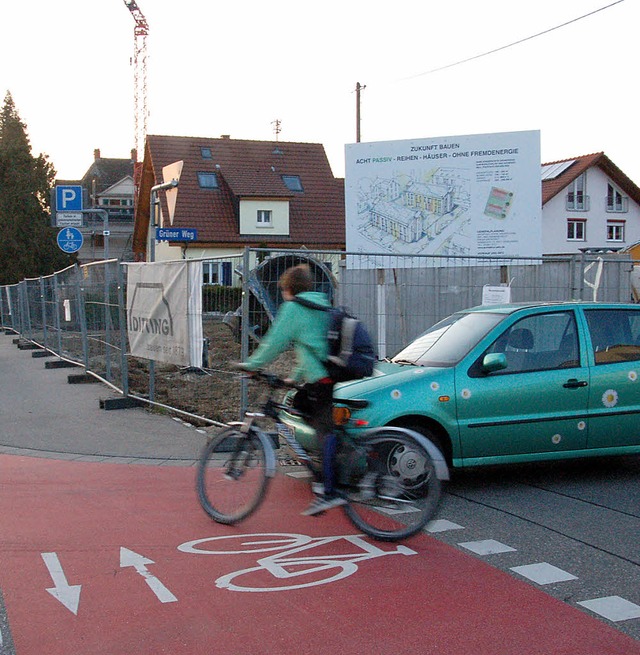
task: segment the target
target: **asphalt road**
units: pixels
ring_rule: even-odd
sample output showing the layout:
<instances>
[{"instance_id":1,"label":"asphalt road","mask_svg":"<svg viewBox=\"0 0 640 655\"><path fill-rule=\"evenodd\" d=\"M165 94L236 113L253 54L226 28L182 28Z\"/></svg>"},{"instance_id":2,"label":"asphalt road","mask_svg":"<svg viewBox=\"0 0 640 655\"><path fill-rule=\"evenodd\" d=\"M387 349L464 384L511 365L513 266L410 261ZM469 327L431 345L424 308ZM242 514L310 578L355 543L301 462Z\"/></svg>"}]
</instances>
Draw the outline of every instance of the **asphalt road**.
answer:
<instances>
[{"instance_id":1,"label":"asphalt road","mask_svg":"<svg viewBox=\"0 0 640 655\"><path fill-rule=\"evenodd\" d=\"M276 483L259 513L237 529L214 525L198 507L193 487L193 464L205 436L188 425L138 409L103 411L98 399L113 395L101 385L68 385L66 370L45 370L44 361L16 348L10 336L0 334L0 514L4 517L0 540L0 651L1 655L51 653L201 653L215 643L217 653L286 653L305 643L297 652L417 652L459 655L572 652L584 655L640 655L640 457L483 469L455 474L436 518L425 535L409 540L407 557L387 556L396 547L344 539L355 532L338 510L318 520L298 516L310 498L306 486L293 478ZM288 545L295 551L295 539L309 539L313 547L330 549L300 572L301 561L290 558L287 572L266 555L206 556L192 542L250 533L261 539L273 532L298 534ZM344 549L355 551L331 584L296 588L307 576L324 575ZM56 593L79 586L78 598L59 600ZM279 584L293 589L263 594ZM252 611L252 622L241 618ZM499 634L501 649L493 643Z\"/></svg>"},{"instance_id":2,"label":"asphalt road","mask_svg":"<svg viewBox=\"0 0 640 655\"><path fill-rule=\"evenodd\" d=\"M547 563L575 577L537 585L547 593L573 606L586 609L578 603L597 598L619 597L640 607L640 457L625 457L478 469L454 473L438 515L462 527L434 534L442 541L469 552L461 543L492 539L515 550L476 556L496 567L522 578L512 568ZM612 621L599 617L621 631L640 640L640 615L635 618ZM640 612L629 606L631 614Z\"/></svg>"}]
</instances>

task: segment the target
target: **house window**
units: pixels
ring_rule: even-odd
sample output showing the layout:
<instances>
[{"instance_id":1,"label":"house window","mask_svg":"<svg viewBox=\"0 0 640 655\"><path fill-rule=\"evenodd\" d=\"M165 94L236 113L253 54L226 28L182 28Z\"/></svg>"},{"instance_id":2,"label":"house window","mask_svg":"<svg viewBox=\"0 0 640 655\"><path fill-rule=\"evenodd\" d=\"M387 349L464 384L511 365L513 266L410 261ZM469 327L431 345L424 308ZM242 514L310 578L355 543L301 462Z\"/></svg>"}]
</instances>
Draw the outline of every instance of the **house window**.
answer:
<instances>
[{"instance_id":1,"label":"house window","mask_svg":"<svg viewBox=\"0 0 640 655\"><path fill-rule=\"evenodd\" d=\"M299 176L295 175L282 175L282 179L286 187L290 190L296 192L303 192L304 190Z\"/></svg>"},{"instance_id":2,"label":"house window","mask_svg":"<svg viewBox=\"0 0 640 655\"><path fill-rule=\"evenodd\" d=\"M201 147L201 155L203 159L212 159L212 152L211 148L207 147Z\"/></svg>"},{"instance_id":3,"label":"house window","mask_svg":"<svg viewBox=\"0 0 640 655\"><path fill-rule=\"evenodd\" d=\"M586 193L586 175L583 173L567 187L566 207L568 210L579 211L587 211L589 208L589 199Z\"/></svg>"},{"instance_id":4,"label":"house window","mask_svg":"<svg viewBox=\"0 0 640 655\"><path fill-rule=\"evenodd\" d=\"M231 285L231 262L205 261L203 264L203 285Z\"/></svg>"},{"instance_id":5,"label":"house window","mask_svg":"<svg viewBox=\"0 0 640 655\"><path fill-rule=\"evenodd\" d=\"M607 203L606 210L609 212L615 212L624 213L628 212L628 197L622 195L614 186L609 183L607 189Z\"/></svg>"},{"instance_id":6,"label":"house window","mask_svg":"<svg viewBox=\"0 0 640 655\"><path fill-rule=\"evenodd\" d=\"M586 220L580 220L568 219L567 224L567 240L574 241L586 241Z\"/></svg>"},{"instance_id":7,"label":"house window","mask_svg":"<svg viewBox=\"0 0 640 655\"><path fill-rule=\"evenodd\" d=\"M624 228L625 226L624 221L607 221L607 241L620 242L624 242Z\"/></svg>"},{"instance_id":8,"label":"house window","mask_svg":"<svg viewBox=\"0 0 640 655\"><path fill-rule=\"evenodd\" d=\"M216 174L212 172L198 172L197 175L200 188L207 189L217 189L219 185Z\"/></svg>"},{"instance_id":9,"label":"house window","mask_svg":"<svg viewBox=\"0 0 640 655\"><path fill-rule=\"evenodd\" d=\"M272 218L272 210L257 210L257 226L271 226Z\"/></svg>"}]
</instances>

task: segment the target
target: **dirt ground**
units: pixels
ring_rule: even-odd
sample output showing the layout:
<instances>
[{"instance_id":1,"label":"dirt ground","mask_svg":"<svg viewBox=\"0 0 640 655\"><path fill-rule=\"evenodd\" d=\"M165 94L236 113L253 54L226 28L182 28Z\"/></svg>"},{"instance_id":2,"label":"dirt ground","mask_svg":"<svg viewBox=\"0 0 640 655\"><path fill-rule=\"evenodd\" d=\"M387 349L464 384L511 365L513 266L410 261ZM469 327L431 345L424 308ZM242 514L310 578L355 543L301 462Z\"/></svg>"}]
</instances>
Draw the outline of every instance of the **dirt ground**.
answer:
<instances>
[{"instance_id":1,"label":"dirt ground","mask_svg":"<svg viewBox=\"0 0 640 655\"><path fill-rule=\"evenodd\" d=\"M235 338L230 328L219 320L206 320L203 325L205 337L209 340L209 367L203 370L186 369L156 362L155 389L155 401L211 420L223 423L240 418L241 398L241 376L230 367L240 361L240 344ZM129 362L129 376L131 393L147 396L149 381L148 362L137 359ZM284 376L289 372L293 354L285 353L273 365L270 370ZM249 387L249 404L253 406L264 392L263 385L251 383Z\"/></svg>"}]
</instances>

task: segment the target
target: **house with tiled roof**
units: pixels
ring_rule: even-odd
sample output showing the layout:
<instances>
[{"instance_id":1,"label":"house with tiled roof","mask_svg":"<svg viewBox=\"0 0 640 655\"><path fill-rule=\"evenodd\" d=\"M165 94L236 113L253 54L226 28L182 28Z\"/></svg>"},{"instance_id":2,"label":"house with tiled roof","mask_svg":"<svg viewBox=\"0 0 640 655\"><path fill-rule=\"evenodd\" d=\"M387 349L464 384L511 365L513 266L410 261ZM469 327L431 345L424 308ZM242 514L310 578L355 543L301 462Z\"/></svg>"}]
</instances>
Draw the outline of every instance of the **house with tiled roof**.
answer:
<instances>
[{"instance_id":1,"label":"house with tiled roof","mask_svg":"<svg viewBox=\"0 0 640 655\"><path fill-rule=\"evenodd\" d=\"M78 260L82 263L103 260L107 256L125 261L133 260L132 240L134 221L134 181L135 149L131 153L131 158L103 158L99 149L95 149L93 161L81 179L74 181L57 179L55 185L80 185L83 190L83 201L82 206L84 210L97 209L95 213L88 211L82 215L82 225L77 226L83 234L83 244L78 253Z\"/></svg>"},{"instance_id":2,"label":"house with tiled roof","mask_svg":"<svg viewBox=\"0 0 640 655\"><path fill-rule=\"evenodd\" d=\"M603 153L599 152L583 156L542 164L542 234L543 254L570 254L582 252L616 252L625 250L640 240L640 188Z\"/></svg>"},{"instance_id":3,"label":"house with tiled roof","mask_svg":"<svg viewBox=\"0 0 640 655\"><path fill-rule=\"evenodd\" d=\"M151 190L164 182L163 168L182 161L172 221L165 191L158 192L160 209L156 227L166 229L188 228L197 237L191 241L160 240L154 243L155 261L219 256L241 252L245 247L338 250L345 248L344 180L334 177L323 146L315 143L243 140L228 137L212 138L151 135L147 138L137 199L133 245L137 260L147 259L155 230L150 230Z\"/></svg>"}]
</instances>

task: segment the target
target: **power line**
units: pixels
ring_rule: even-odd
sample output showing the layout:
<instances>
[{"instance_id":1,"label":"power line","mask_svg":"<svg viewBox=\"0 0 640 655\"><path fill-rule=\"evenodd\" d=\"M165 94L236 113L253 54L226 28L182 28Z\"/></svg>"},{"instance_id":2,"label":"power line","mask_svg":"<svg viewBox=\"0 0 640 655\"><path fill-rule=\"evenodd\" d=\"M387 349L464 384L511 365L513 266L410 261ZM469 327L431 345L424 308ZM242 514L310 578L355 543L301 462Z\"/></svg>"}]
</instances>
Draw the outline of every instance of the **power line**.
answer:
<instances>
[{"instance_id":1,"label":"power line","mask_svg":"<svg viewBox=\"0 0 640 655\"><path fill-rule=\"evenodd\" d=\"M617 1L588 13L538 33L511 43L477 55L443 66L421 73L416 74L408 77L402 78L398 81L404 81L427 75L469 62L517 45L551 32L566 26L593 15L620 3L625 0L617 0Z\"/></svg>"}]
</instances>

